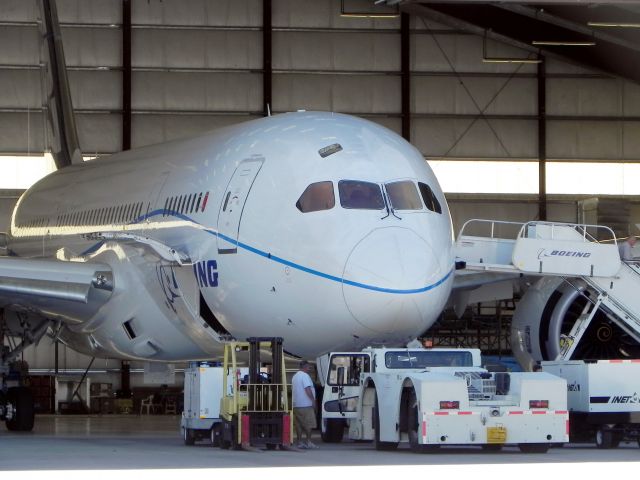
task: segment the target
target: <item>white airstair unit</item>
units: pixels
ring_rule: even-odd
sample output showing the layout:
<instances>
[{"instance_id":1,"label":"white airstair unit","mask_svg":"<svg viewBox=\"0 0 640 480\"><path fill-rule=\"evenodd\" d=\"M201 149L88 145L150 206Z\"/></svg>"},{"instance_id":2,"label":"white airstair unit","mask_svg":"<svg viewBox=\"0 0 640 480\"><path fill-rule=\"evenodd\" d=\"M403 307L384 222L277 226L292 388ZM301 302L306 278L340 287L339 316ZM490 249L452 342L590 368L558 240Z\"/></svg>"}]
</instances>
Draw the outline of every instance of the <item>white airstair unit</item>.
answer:
<instances>
[{"instance_id":1,"label":"white airstair unit","mask_svg":"<svg viewBox=\"0 0 640 480\"><path fill-rule=\"evenodd\" d=\"M579 278L598 294L596 299L590 299L568 335L563 338L559 359L569 359L598 309L606 313L610 320L640 343L640 264L621 261L615 236L612 230L604 226L536 221L523 223L473 219L466 222L461 229L456 244L457 261L465 262L467 271L522 274L532 276L561 276L571 285L571 278ZM472 235L468 233L482 231L486 235ZM600 242L595 238L607 238L611 240ZM509 230L513 235L503 235Z\"/></svg>"}]
</instances>

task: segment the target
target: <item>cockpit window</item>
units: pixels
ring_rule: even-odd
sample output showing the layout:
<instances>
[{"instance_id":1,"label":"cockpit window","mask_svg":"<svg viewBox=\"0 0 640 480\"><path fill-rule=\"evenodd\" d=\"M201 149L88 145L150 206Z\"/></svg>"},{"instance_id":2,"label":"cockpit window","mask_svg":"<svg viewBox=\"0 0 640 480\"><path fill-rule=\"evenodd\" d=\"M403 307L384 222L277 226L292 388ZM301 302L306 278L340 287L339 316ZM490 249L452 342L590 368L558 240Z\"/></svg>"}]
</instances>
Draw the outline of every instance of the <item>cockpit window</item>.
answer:
<instances>
[{"instance_id":1,"label":"cockpit window","mask_svg":"<svg viewBox=\"0 0 640 480\"><path fill-rule=\"evenodd\" d=\"M342 207L352 209L365 209L380 210L386 207L379 184L366 182L349 180L342 180L338 183L340 199L340 203Z\"/></svg>"},{"instance_id":2,"label":"cockpit window","mask_svg":"<svg viewBox=\"0 0 640 480\"><path fill-rule=\"evenodd\" d=\"M426 207L430 210L438 213L442 213L442 209L440 203L433 192L431 188L427 185L421 182L418 183L420 191L422 197Z\"/></svg>"},{"instance_id":3,"label":"cockpit window","mask_svg":"<svg viewBox=\"0 0 640 480\"><path fill-rule=\"evenodd\" d=\"M333 187L333 183L330 181L324 181L311 184L307 187L295 205L301 212L305 213L324 210L329 210L335 206L335 199Z\"/></svg>"},{"instance_id":4,"label":"cockpit window","mask_svg":"<svg viewBox=\"0 0 640 480\"><path fill-rule=\"evenodd\" d=\"M397 182L389 183L385 184L386 191L391 204L392 208L396 210L422 210L423 208L416 186L412 181L399 181Z\"/></svg>"}]
</instances>

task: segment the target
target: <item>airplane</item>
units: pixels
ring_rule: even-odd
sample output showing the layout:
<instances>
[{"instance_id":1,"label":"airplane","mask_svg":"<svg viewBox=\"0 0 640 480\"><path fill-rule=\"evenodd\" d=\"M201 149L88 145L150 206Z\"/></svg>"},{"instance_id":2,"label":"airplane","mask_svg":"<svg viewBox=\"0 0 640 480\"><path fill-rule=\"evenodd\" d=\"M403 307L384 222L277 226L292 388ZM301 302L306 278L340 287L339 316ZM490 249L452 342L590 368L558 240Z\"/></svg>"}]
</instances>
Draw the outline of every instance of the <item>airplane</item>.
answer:
<instances>
[{"instance_id":1,"label":"airplane","mask_svg":"<svg viewBox=\"0 0 640 480\"><path fill-rule=\"evenodd\" d=\"M55 67L48 70L53 91L48 97L54 137L54 153L74 160L72 165L48 175L26 191L14 208L9 233L0 236L0 246L7 255L0 258L0 334L21 340L3 348L0 373L7 374L9 362L48 333L71 348L93 357L172 362L216 358L227 339L254 336L282 337L289 355L312 359L333 350L352 350L375 344L403 345L427 330L437 320L453 293L456 264L451 217L443 191L423 155L401 136L373 122L344 114L302 111L271 116L234 125L196 137L134 149L82 163L76 135L54 2L42 0L45 34ZM28 393L20 389L0 397L0 418L6 417L7 405L26 402ZM33 415L6 423L16 430L30 430Z\"/></svg>"}]
</instances>

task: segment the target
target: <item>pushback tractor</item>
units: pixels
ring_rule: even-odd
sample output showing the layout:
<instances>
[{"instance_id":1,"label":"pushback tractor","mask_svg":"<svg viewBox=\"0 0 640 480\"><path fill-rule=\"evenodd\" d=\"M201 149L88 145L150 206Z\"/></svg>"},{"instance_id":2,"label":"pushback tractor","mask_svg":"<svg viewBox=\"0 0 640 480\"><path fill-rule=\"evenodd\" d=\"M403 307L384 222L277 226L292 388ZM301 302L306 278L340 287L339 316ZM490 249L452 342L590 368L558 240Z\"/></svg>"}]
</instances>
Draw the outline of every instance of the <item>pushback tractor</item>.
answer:
<instances>
[{"instance_id":1,"label":"pushback tractor","mask_svg":"<svg viewBox=\"0 0 640 480\"><path fill-rule=\"evenodd\" d=\"M341 441L346 430L351 440L372 440L378 450L395 450L401 442L407 444L416 452L426 452L450 445L477 445L489 450L498 450L505 445L517 445L522 452L543 453L553 444L568 442L569 426L565 379L544 372L491 372L481 366L481 358L479 349L411 349L371 348L358 352L333 352L325 363L326 375L322 411L322 439L329 442Z\"/></svg>"}]
</instances>

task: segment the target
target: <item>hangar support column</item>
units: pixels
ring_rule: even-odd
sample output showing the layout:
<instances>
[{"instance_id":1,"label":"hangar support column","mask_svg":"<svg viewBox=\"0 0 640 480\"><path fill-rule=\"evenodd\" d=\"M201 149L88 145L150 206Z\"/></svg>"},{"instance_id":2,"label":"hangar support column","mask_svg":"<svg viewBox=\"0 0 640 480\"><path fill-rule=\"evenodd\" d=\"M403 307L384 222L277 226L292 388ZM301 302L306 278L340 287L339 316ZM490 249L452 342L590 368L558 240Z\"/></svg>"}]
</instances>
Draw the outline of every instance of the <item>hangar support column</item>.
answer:
<instances>
[{"instance_id":1,"label":"hangar support column","mask_svg":"<svg viewBox=\"0 0 640 480\"><path fill-rule=\"evenodd\" d=\"M122 50L123 54L122 63L122 151L131 149L132 122L131 89L132 73L131 50L131 35L132 31L131 14L131 0L122 0Z\"/></svg>"},{"instance_id":2,"label":"hangar support column","mask_svg":"<svg viewBox=\"0 0 640 480\"><path fill-rule=\"evenodd\" d=\"M546 80L545 57L540 55L541 62L538 63L537 74L538 110L538 153L539 171L538 220L547 220L547 204L546 181Z\"/></svg>"},{"instance_id":3,"label":"hangar support column","mask_svg":"<svg viewBox=\"0 0 640 480\"><path fill-rule=\"evenodd\" d=\"M268 116L270 111L272 108L272 4L271 0L263 0L263 115Z\"/></svg>"},{"instance_id":4,"label":"hangar support column","mask_svg":"<svg viewBox=\"0 0 640 480\"><path fill-rule=\"evenodd\" d=\"M410 34L410 15L407 13L401 13L401 107L402 129L402 135L405 140L411 142L411 79Z\"/></svg>"}]
</instances>

